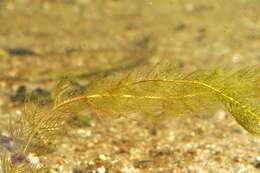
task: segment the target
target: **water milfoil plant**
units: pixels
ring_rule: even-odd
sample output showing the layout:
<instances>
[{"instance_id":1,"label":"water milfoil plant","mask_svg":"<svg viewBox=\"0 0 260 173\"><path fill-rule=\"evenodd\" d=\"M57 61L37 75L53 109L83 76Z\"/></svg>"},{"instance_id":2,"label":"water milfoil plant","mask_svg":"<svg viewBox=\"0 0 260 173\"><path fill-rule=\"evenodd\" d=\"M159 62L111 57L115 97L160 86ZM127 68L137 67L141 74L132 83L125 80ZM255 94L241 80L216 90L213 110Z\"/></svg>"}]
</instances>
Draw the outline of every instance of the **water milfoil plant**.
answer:
<instances>
[{"instance_id":1,"label":"water milfoil plant","mask_svg":"<svg viewBox=\"0 0 260 173\"><path fill-rule=\"evenodd\" d=\"M60 129L70 114L74 114L85 109L89 109L99 113L103 116L123 116L127 117L134 114L146 117L155 121L171 117L188 114L192 114L199 111L208 111L209 108L221 104L225 107L240 125L249 132L256 135L260 135L260 113L259 109L260 83L260 67L258 66L242 69L234 72L230 72L225 70L197 71L185 75L178 72L170 65L159 65L151 67L144 67L130 73L124 74L117 74L91 82L87 88L83 89L74 80L65 79L59 82L53 91L53 99L51 103L47 102L45 98L40 98L33 95L27 99L24 108L24 113L19 119L11 123L9 133L0 137L0 143L2 147L1 165L3 173L10 173L33 172L38 171L40 167L33 158L34 146L41 143L53 133Z\"/></svg>"}]
</instances>

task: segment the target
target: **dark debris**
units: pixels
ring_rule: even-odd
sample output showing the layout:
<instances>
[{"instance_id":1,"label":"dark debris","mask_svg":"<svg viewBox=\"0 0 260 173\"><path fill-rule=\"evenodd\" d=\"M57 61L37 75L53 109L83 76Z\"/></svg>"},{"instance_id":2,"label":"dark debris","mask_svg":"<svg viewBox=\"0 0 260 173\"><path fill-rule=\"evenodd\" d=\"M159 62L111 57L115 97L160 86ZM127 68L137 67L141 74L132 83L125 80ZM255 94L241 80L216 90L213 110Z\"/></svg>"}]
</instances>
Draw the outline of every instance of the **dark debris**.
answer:
<instances>
[{"instance_id":1,"label":"dark debris","mask_svg":"<svg viewBox=\"0 0 260 173\"><path fill-rule=\"evenodd\" d=\"M27 48L7 48L6 50L10 55L17 56L29 56L37 54L32 50Z\"/></svg>"}]
</instances>

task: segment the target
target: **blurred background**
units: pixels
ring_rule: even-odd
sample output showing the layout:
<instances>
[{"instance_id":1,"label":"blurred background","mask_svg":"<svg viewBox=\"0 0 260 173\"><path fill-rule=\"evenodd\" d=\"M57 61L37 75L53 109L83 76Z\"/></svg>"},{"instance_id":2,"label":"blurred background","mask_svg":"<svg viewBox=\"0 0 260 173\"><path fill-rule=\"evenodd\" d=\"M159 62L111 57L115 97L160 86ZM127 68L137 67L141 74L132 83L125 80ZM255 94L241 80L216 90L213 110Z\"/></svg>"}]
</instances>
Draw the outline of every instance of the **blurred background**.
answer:
<instances>
[{"instance_id":1,"label":"blurred background","mask_svg":"<svg viewBox=\"0 0 260 173\"><path fill-rule=\"evenodd\" d=\"M222 0L211 1L205 0L166 0L162 1L156 0L72 0L0 0L0 51L1 60L0 69L3 76L21 78L32 81L48 78L56 77L66 72L71 72L78 76L102 70L120 66L137 65L144 63L152 63L164 60L169 60L177 64L182 68L193 70L197 68L210 68L214 66L226 67L259 63L260 55L259 49L260 29L260 0L232 0L228 1Z\"/></svg>"},{"instance_id":2,"label":"blurred background","mask_svg":"<svg viewBox=\"0 0 260 173\"><path fill-rule=\"evenodd\" d=\"M6 119L11 114L20 115L26 92L31 91L46 96L51 96L50 90L55 83L65 75L69 75L76 79L81 85L86 86L91 79L101 75L107 75L114 72L128 71L143 65L166 61L175 64L178 69L184 72L194 71L198 69L227 68L233 69L248 65L259 64L260 60L260 0L105 0L0 0L0 91L1 119ZM74 128L65 135L53 143L62 145L56 150L48 151L42 162L50 164L50 172L71 172L79 164L85 172L95 170L103 166L108 172L124 172L128 173L151 172L161 173L180 172L240 172L258 172L260 168L260 157L259 138L250 135L239 126L223 110L219 110L210 118L204 115L189 118L179 119L169 124L158 127L158 134L145 125L127 120L118 120L102 124L93 122L92 125ZM80 119L81 123L89 120ZM0 126L6 122L1 120ZM91 161L96 164L89 166Z\"/></svg>"}]
</instances>

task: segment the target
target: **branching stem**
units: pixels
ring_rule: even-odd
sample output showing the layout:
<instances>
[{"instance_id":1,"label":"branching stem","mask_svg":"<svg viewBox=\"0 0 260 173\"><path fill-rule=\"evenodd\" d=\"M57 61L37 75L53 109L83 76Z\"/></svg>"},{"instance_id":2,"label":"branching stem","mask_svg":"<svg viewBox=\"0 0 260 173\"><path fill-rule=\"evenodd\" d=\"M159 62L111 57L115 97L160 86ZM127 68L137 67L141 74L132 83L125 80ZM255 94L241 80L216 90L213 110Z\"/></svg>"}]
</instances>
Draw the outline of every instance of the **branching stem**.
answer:
<instances>
[{"instance_id":1,"label":"branching stem","mask_svg":"<svg viewBox=\"0 0 260 173\"><path fill-rule=\"evenodd\" d=\"M255 113L249 108L245 105L237 100L231 96L228 95L224 93L220 90L216 88L215 87L208 84L200 81L196 81L181 79L172 80L154 79L149 80L149 79L147 80L143 80L131 83L133 85L142 84L140 83L155 82L163 82L178 83L189 84L193 84L198 85L211 90L212 91L216 94L229 101L230 102L235 104L239 106L243 110L247 113L256 118L257 119L259 119L259 116Z\"/></svg>"},{"instance_id":2,"label":"branching stem","mask_svg":"<svg viewBox=\"0 0 260 173\"><path fill-rule=\"evenodd\" d=\"M102 94L95 94L91 95L85 95L76 97L65 101L55 106L48 112L46 114L39 122L28 136L27 141L23 149L23 153L26 153L34 137L43 124L50 118L51 118L52 114L57 111L61 108L74 102L85 100L90 106L96 108L94 109L99 109L88 99L102 98L109 97L113 97L131 99L145 99L160 100L179 99L187 98L196 96L199 94L190 94L182 96L168 97L167 98L158 96L149 96L143 95L145 96L139 96L127 94L123 95L112 95L106 94L108 95ZM102 111L105 112L107 111Z\"/></svg>"}]
</instances>

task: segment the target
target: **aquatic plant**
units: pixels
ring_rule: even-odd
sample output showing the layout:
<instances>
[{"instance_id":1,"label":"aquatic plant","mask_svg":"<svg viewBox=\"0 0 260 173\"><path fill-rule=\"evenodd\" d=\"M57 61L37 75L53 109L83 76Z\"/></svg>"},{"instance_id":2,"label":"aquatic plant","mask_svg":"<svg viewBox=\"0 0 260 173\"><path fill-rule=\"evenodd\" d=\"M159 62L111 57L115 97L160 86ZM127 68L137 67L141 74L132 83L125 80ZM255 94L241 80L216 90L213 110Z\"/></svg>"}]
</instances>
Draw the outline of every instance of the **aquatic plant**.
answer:
<instances>
[{"instance_id":1,"label":"aquatic plant","mask_svg":"<svg viewBox=\"0 0 260 173\"><path fill-rule=\"evenodd\" d=\"M85 91L73 80L65 79L59 82L53 91L53 103L46 102L44 98L40 98L32 95L27 99L24 108L24 113L19 120L12 122L10 126L9 134L0 136L0 143L4 151L1 157L2 173L16 173L31 172L39 170L37 159L32 156L34 146L41 143L57 130L61 128L69 114L73 114L85 109L90 109L106 116L127 116L133 114L144 115L155 121L159 121L168 117L191 114L197 111L208 111L209 108L223 103L226 108L240 125L249 132L256 135L260 135L260 118L259 103L260 89L259 85L260 79L260 70L259 66L246 68L233 72L229 72L225 70L202 71L198 71L188 74L181 74L175 71L171 65L164 66L158 65L156 66L143 68L127 74L118 74L94 81L89 85Z\"/></svg>"}]
</instances>

